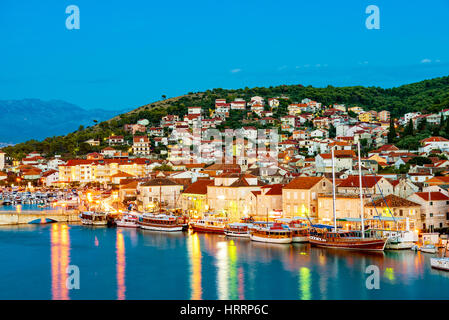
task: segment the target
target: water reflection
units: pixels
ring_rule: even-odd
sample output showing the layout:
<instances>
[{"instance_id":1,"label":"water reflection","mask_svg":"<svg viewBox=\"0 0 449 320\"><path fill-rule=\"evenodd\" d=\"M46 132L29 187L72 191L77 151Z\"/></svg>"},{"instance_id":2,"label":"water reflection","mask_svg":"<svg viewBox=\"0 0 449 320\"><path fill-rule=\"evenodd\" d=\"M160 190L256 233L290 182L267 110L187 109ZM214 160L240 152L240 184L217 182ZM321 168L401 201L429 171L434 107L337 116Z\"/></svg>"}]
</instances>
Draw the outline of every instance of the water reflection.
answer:
<instances>
[{"instance_id":1,"label":"water reflection","mask_svg":"<svg viewBox=\"0 0 449 320\"><path fill-rule=\"evenodd\" d=\"M302 267L299 271L299 275L300 293L301 293L300 298L302 300L310 300L311 298L311 274L310 269L306 267Z\"/></svg>"},{"instance_id":2,"label":"water reflection","mask_svg":"<svg viewBox=\"0 0 449 320\"><path fill-rule=\"evenodd\" d=\"M68 300L69 298L67 284L67 279L68 277L67 270L70 260L70 246L69 229L68 225L55 223L51 227L50 238L51 236L51 262L52 300Z\"/></svg>"},{"instance_id":3,"label":"water reflection","mask_svg":"<svg viewBox=\"0 0 449 320\"><path fill-rule=\"evenodd\" d=\"M201 256L200 241L197 233L194 233L187 236L187 244L188 254L190 265L190 287L191 295L190 299L195 300L202 300L201 271Z\"/></svg>"},{"instance_id":4,"label":"water reflection","mask_svg":"<svg viewBox=\"0 0 449 320\"><path fill-rule=\"evenodd\" d=\"M448 294L442 290L435 290L436 286L449 286L449 273L430 269L429 255L408 251L377 253L371 253L312 247L308 244L280 245L254 242L247 239L231 239L217 235L196 233L169 233L107 228L89 230L89 239L99 236L102 245L96 248L92 240L87 244L95 251L84 250L71 253L79 264L79 255L84 257L85 261L92 261L92 254L98 254L102 250L114 255L115 250L116 265L111 266L108 277L116 280L116 287L112 288L112 298L123 299L173 298L198 300L205 299L348 299L390 299L449 298ZM79 240L85 245L85 232L80 233L76 227L70 230L64 225L55 224L45 229L51 231L52 299L70 299L65 284L67 277L65 271L70 261L70 241L75 248ZM380 285L383 291L367 290L365 284L367 276L365 270L370 264L380 268ZM150 276L147 267L141 261L155 261L153 268L163 268L164 275ZM98 298L102 298L103 284L98 293ZM81 261L80 268L86 270ZM155 288L164 286L164 290Z\"/></svg>"},{"instance_id":5,"label":"water reflection","mask_svg":"<svg viewBox=\"0 0 449 320\"><path fill-rule=\"evenodd\" d=\"M229 289L228 285L229 279L228 273L229 271L229 267L228 246L228 241L220 241L216 243L217 250L216 255L216 265L218 270L217 273L217 282L218 300L229 300Z\"/></svg>"},{"instance_id":6,"label":"water reflection","mask_svg":"<svg viewBox=\"0 0 449 320\"><path fill-rule=\"evenodd\" d=\"M117 229L116 247L117 263L117 300L125 300L125 289L126 291L125 282L125 268L126 264L125 257L125 246L123 234L121 229Z\"/></svg>"}]
</instances>

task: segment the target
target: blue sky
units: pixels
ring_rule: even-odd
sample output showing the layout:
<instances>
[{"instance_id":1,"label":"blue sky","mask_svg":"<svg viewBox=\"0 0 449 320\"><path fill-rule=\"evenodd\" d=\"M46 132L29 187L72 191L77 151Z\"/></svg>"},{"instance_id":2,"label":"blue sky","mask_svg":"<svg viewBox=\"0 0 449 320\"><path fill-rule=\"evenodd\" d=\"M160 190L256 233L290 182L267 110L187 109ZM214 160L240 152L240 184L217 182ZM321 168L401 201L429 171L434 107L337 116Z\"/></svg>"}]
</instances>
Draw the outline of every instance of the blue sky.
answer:
<instances>
[{"instance_id":1,"label":"blue sky","mask_svg":"<svg viewBox=\"0 0 449 320\"><path fill-rule=\"evenodd\" d=\"M200 91L213 88L233 88L287 84L298 84L319 86L370 85L389 87L449 74L449 0L417 1L390 0L352 1L303 1L230 0L160 1L47 0L43 1L0 0L0 99L40 98L45 100L60 99L88 108L127 110L160 99L162 94L172 97L192 91ZM67 30L65 24L67 16L65 9L68 5L77 5L80 10L80 30ZM367 30L365 7L376 4L380 10L380 30Z\"/></svg>"}]
</instances>

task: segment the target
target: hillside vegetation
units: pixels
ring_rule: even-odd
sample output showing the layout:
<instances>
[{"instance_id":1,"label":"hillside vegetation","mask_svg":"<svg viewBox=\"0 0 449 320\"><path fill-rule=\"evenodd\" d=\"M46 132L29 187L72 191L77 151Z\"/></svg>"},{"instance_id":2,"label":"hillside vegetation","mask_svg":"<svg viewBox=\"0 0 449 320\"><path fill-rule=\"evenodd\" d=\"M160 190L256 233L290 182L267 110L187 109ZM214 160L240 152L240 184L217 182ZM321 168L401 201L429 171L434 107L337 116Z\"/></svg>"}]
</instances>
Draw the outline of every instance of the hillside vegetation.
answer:
<instances>
[{"instance_id":1,"label":"hillside vegetation","mask_svg":"<svg viewBox=\"0 0 449 320\"><path fill-rule=\"evenodd\" d=\"M311 86L295 85L284 85L273 87L261 87L238 89L223 89L219 88L196 93L191 93L178 97L166 99L142 106L130 112L120 115L91 127L86 128L82 126L77 130L65 136L49 137L42 141L32 140L2 149L10 156L17 159L35 150L40 152L47 156L58 154L68 157L82 155L88 152L99 150L105 146L104 139L112 134L123 135L129 139L129 135L123 131L123 124L134 123L140 119L148 119L151 126L157 126L164 115L169 114L175 114L181 116L187 113L187 106L201 106L206 115L209 109L214 109L215 99L224 98L231 101L238 97L249 101L251 97L257 95L265 98L281 96L288 96L289 100L282 100L281 107L275 112L275 117L286 114L287 104L300 101L304 98L310 98L326 105L333 104L345 104L349 106L360 106L367 110L387 110L391 112L393 117L399 117L408 112L417 111L424 113L437 112L444 108L449 107L449 76L447 76L405 85L399 87L386 89L378 87L365 87L361 86L343 87L328 86L324 88L316 88ZM102 146L95 148L83 142L92 138L101 140ZM233 118L233 126L237 125L239 120Z\"/></svg>"}]
</instances>

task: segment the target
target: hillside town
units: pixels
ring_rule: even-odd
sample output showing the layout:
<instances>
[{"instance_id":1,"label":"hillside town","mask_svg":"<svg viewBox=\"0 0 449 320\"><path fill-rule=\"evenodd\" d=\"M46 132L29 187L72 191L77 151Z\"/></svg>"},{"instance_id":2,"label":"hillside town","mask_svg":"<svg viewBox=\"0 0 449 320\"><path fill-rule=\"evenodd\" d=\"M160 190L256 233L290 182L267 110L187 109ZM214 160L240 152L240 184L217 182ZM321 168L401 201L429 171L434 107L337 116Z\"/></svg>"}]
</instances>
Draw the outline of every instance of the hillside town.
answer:
<instances>
[{"instance_id":1,"label":"hillside town","mask_svg":"<svg viewBox=\"0 0 449 320\"><path fill-rule=\"evenodd\" d=\"M158 127L150 126L147 118L125 125L123 129L133 137L129 139L122 135L112 135L102 140L91 139L85 142L102 150L68 159L60 155L51 155L32 152L21 159L12 159L0 150L0 186L4 193L15 188L32 189L75 189L84 195L93 193L119 209L132 207L142 212L162 208L198 218L209 212L219 213L235 222L251 217L255 219L300 218L324 224L332 223L333 180L335 183L335 209L338 223L356 229L362 212L368 224L381 222L386 229L405 224L418 231L443 231L449 229L449 140L440 136L432 136L421 140L414 148L402 149L390 142L391 133L408 126L416 132L424 122L431 125L442 125L449 115L449 108L434 114L408 113L394 120L389 111L364 110L360 107L335 104L327 106L307 98L287 106L288 114L276 118L276 110L285 97L269 97L253 96L250 101L217 99L211 108L189 107L184 117L170 114L162 117ZM237 112L243 116L240 128L234 130L226 127L227 120ZM363 206L360 206L359 189L363 189ZM358 157L358 145L362 155Z\"/></svg>"}]
</instances>

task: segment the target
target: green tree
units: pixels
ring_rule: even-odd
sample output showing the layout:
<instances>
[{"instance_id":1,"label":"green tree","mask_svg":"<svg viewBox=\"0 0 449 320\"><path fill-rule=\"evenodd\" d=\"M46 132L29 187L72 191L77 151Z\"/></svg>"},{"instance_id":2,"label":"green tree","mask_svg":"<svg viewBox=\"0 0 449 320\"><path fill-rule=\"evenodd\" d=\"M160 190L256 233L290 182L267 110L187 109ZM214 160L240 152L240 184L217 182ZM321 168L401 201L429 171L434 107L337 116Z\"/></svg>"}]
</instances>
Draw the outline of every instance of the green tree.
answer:
<instances>
[{"instance_id":1,"label":"green tree","mask_svg":"<svg viewBox=\"0 0 449 320\"><path fill-rule=\"evenodd\" d=\"M407 125L404 130L404 136L413 136L414 132L414 127L412 119L410 119L408 124Z\"/></svg>"},{"instance_id":2,"label":"green tree","mask_svg":"<svg viewBox=\"0 0 449 320\"><path fill-rule=\"evenodd\" d=\"M393 143L396 138L396 132L394 124L394 119L392 118L390 118L390 125L388 134L387 139L388 139L388 143Z\"/></svg>"}]
</instances>

